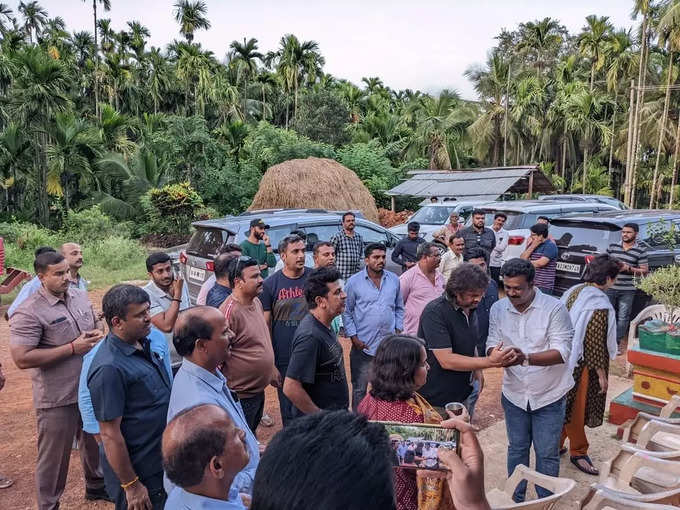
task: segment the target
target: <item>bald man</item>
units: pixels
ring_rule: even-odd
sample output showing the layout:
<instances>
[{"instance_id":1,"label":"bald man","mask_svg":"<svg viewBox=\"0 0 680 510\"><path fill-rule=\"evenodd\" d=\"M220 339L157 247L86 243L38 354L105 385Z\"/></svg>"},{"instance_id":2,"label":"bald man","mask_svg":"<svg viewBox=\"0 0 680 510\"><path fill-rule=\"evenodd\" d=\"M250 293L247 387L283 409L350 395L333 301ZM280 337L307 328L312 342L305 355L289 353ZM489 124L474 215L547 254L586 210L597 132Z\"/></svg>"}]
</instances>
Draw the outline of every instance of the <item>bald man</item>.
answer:
<instances>
[{"instance_id":1,"label":"bald man","mask_svg":"<svg viewBox=\"0 0 680 510\"><path fill-rule=\"evenodd\" d=\"M67 242L62 245L60 249L61 254L64 256L69 265L69 284L71 288L77 288L81 290L87 291L87 281L78 274L83 264L83 256L81 247L79 244L72 242Z\"/></svg>"},{"instance_id":2,"label":"bald man","mask_svg":"<svg viewBox=\"0 0 680 510\"><path fill-rule=\"evenodd\" d=\"M178 354L183 357L183 362L175 377L172 387L167 417L168 421L184 410L200 404L208 403L217 405L226 411L237 428L243 430L249 456L248 464L236 475L232 486L241 492L248 491L252 485L259 460L259 443L249 427L240 402L236 399L228 387L228 381L217 366L228 365L230 361L230 345L235 335L228 328L225 317L218 309L208 306L198 306L180 312L174 330L173 342ZM165 485L166 490L169 495L174 487L166 476Z\"/></svg>"},{"instance_id":3,"label":"bald man","mask_svg":"<svg viewBox=\"0 0 680 510\"><path fill-rule=\"evenodd\" d=\"M236 487L232 487L232 483L237 474L248 464L249 456L245 442L245 432L235 426L229 415L222 407L212 404L201 404L183 410L168 422L162 439L163 466L168 479L176 485L166 502L165 510L196 510L208 508L218 510L241 510L245 508Z\"/></svg>"}]
</instances>

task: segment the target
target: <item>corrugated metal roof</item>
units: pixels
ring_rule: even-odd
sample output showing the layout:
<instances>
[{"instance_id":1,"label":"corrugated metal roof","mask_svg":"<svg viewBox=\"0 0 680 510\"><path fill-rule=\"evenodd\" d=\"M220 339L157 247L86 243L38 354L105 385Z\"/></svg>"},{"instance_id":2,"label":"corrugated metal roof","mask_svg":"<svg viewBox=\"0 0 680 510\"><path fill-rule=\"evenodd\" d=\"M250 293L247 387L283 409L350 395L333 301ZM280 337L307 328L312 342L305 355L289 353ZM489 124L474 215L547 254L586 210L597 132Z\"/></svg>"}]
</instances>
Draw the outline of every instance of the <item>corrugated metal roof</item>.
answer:
<instances>
[{"instance_id":1,"label":"corrugated metal roof","mask_svg":"<svg viewBox=\"0 0 680 510\"><path fill-rule=\"evenodd\" d=\"M410 178L385 193L389 195L432 196L445 196L468 200L495 200L502 195L510 191L521 192L528 188L529 172L534 171L534 191L547 192L552 191L552 186L543 173L535 167L509 167L499 168L455 171L427 171L417 170L409 171Z\"/></svg>"}]
</instances>

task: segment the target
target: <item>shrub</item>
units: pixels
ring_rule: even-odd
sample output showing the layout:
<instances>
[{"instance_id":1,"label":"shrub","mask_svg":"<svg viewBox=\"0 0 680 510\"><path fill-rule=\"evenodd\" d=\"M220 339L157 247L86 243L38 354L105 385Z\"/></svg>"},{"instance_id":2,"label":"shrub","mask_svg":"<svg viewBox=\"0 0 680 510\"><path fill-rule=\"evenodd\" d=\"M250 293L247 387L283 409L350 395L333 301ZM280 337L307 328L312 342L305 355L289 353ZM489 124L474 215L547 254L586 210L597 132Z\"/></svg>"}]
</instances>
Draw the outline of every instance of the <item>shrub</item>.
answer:
<instances>
[{"instance_id":1,"label":"shrub","mask_svg":"<svg viewBox=\"0 0 680 510\"><path fill-rule=\"evenodd\" d=\"M349 111L340 97L327 90L309 91L301 97L293 127L296 131L312 140L326 143L337 146L344 144L349 140L349 135L346 129L350 118Z\"/></svg>"},{"instance_id":2,"label":"shrub","mask_svg":"<svg viewBox=\"0 0 680 510\"><path fill-rule=\"evenodd\" d=\"M129 237L130 233L125 223L114 223L109 216L102 212L99 206L96 205L78 212L73 211L69 211L64 221L63 231L63 235L65 239L83 244L89 242L104 239L111 236L118 235L125 237Z\"/></svg>"},{"instance_id":3,"label":"shrub","mask_svg":"<svg viewBox=\"0 0 680 510\"><path fill-rule=\"evenodd\" d=\"M142 206L147 216L149 233L168 233L189 232L191 224L195 217L196 211L203 207L203 202L200 196L191 186L188 182L183 182L149 190L141 199Z\"/></svg>"},{"instance_id":4,"label":"shrub","mask_svg":"<svg viewBox=\"0 0 680 510\"><path fill-rule=\"evenodd\" d=\"M95 264L99 267L109 270L119 270L138 263L146 258L146 252L139 242L128 238L117 236L112 236L91 244L87 244L83 246L85 266L84 273L88 264Z\"/></svg>"},{"instance_id":5,"label":"shrub","mask_svg":"<svg viewBox=\"0 0 680 510\"><path fill-rule=\"evenodd\" d=\"M661 268L656 270L641 280L637 285L639 289L648 294L659 303L664 305L671 310L676 308L680 308L680 266L675 265Z\"/></svg>"}]
</instances>

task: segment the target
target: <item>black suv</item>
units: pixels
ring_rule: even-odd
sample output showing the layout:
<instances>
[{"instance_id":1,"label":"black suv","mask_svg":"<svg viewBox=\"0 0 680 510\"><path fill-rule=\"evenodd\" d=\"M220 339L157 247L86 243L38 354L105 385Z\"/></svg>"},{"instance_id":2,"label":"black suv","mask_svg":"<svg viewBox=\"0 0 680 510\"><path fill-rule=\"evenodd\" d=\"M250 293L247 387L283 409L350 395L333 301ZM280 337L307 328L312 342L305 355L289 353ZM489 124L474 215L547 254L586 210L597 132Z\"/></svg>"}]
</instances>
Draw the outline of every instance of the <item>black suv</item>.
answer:
<instances>
[{"instance_id":1,"label":"black suv","mask_svg":"<svg viewBox=\"0 0 680 510\"><path fill-rule=\"evenodd\" d=\"M594 216L573 216L551 219L550 234L554 239L558 248L555 288L555 293L561 295L569 288L581 282L586 265L595 255L606 252L610 244L621 242L620 231L625 223L636 223L641 228L637 240L647 249L650 271L660 267L680 263L680 211L658 210L626 210L601 212ZM638 290L635 309L639 310L649 298ZM663 232L675 232L674 240Z\"/></svg>"}]
</instances>

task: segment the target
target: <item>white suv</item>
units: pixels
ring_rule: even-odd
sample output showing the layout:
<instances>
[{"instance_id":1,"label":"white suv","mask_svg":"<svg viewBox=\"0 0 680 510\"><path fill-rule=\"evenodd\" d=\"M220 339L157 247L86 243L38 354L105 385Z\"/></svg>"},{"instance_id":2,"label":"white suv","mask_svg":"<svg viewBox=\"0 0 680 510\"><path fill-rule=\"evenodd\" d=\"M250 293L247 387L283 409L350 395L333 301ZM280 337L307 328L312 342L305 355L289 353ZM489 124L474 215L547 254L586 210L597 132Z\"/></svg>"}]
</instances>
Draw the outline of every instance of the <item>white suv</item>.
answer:
<instances>
[{"instance_id":1,"label":"white suv","mask_svg":"<svg viewBox=\"0 0 680 510\"><path fill-rule=\"evenodd\" d=\"M420 223L420 235L428 241L432 241L432 233L440 229L448 223L450 215L454 212L458 213L460 222L464 222L478 205L484 203L479 201L442 201L444 202L426 203L411 216L405 223L391 227L389 231L401 239L407 235L407 223L414 221Z\"/></svg>"}]
</instances>

